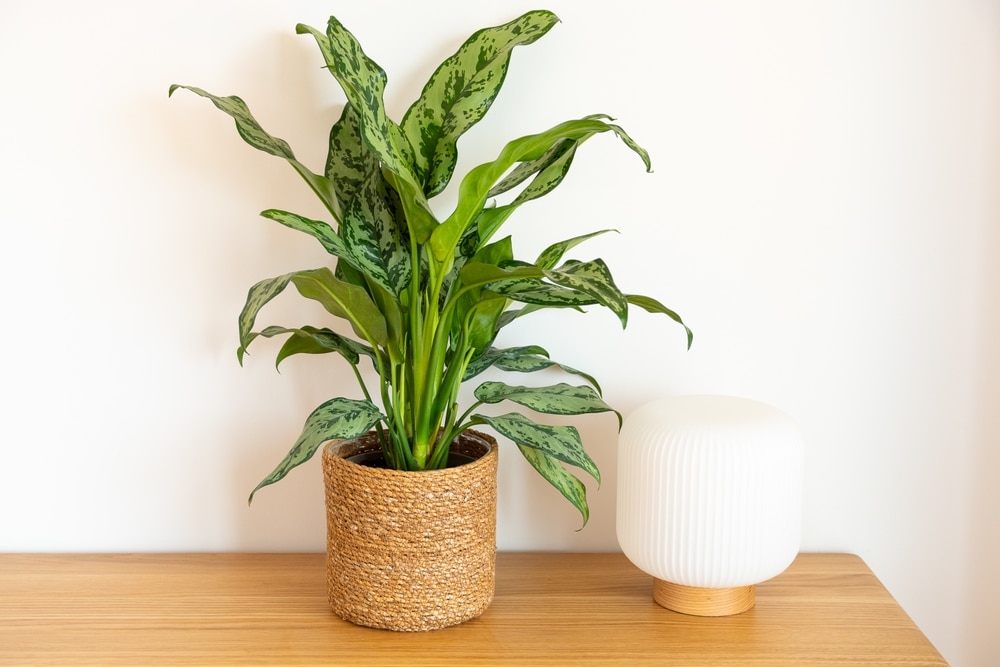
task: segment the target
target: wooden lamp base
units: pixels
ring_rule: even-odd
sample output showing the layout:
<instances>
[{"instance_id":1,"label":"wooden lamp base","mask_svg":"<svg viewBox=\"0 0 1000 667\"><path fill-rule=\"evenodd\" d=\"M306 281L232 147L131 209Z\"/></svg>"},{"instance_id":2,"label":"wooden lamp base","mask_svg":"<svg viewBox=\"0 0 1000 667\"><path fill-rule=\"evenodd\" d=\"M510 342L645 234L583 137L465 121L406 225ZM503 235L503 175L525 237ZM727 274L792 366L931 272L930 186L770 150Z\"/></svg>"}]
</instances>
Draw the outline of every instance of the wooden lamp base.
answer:
<instances>
[{"instance_id":1,"label":"wooden lamp base","mask_svg":"<svg viewBox=\"0 0 1000 667\"><path fill-rule=\"evenodd\" d=\"M654 578L653 598L655 602L666 609L694 616L726 616L738 614L750 609L755 605L754 586L747 586L728 588L703 588L681 585Z\"/></svg>"}]
</instances>

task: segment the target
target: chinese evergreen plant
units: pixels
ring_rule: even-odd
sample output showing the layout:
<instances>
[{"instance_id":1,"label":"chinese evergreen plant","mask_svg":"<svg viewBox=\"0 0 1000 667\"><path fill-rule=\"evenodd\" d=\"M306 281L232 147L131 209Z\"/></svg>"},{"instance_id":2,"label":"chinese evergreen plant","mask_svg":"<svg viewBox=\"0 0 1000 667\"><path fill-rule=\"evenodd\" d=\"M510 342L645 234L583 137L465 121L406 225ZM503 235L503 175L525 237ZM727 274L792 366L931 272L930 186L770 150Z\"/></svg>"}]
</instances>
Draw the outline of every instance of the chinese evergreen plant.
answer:
<instances>
[{"instance_id":1,"label":"chinese evergreen plant","mask_svg":"<svg viewBox=\"0 0 1000 667\"><path fill-rule=\"evenodd\" d=\"M591 232L551 245L531 262L516 258L511 237L499 235L505 221L522 205L551 192L563 181L581 144L604 132L616 136L650 168L649 155L603 113L563 122L547 130L508 142L495 159L472 169L461 179L453 211L441 221L428 202L447 188L457 163L457 140L487 113L505 80L513 48L538 41L559 19L550 11L531 11L507 24L477 31L438 67L399 124L388 117L383 100L387 75L362 49L355 37L333 16L324 32L299 24L296 32L313 36L329 70L346 95L346 105L329 133L327 161L321 174L300 163L287 143L263 130L239 96L218 97L198 88L174 85L206 98L234 119L240 136L253 147L287 161L303 178L328 211L331 221L314 220L283 210L265 210L262 216L314 237L336 260L333 266L292 272L254 284L239 317L239 361L256 337L288 336L277 354L277 363L295 354L338 353L353 367L363 398L335 397L313 410L287 456L253 491L282 479L293 468L309 459L323 442L377 430L388 466L415 471L445 467L451 441L466 428L486 425L513 441L532 466L588 518L585 485L562 464L578 467L599 481L600 474L573 426L542 424L519 412L495 416L475 412L482 405L507 401L540 413L567 415L613 411L601 398L599 385L591 375L551 360L542 346L498 347L495 341L502 327L542 309L604 306L626 326L630 304L682 323L678 315L651 297L622 293L602 259L583 261L564 258L572 248L609 230ZM253 328L262 307L290 286L351 326L353 338L324 326ZM459 406L459 387L490 368L524 374L554 367L584 380L584 385L525 386L494 381L480 383L472 406ZM378 388L372 392L359 367L365 359L378 375Z\"/></svg>"}]
</instances>

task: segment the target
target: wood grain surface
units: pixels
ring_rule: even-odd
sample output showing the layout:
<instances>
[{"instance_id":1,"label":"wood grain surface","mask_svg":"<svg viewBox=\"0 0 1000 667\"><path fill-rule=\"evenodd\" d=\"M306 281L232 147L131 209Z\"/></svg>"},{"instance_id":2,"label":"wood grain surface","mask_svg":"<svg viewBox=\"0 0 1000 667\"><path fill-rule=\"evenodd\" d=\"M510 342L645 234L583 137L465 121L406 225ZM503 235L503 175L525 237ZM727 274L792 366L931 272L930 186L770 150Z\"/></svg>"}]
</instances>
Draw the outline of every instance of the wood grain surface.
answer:
<instances>
[{"instance_id":1,"label":"wood grain surface","mask_svg":"<svg viewBox=\"0 0 1000 667\"><path fill-rule=\"evenodd\" d=\"M499 553L496 600L482 617L458 626L426 633L397 633L358 627L337 618L327 608L323 554L0 554L0 665L432 665L436 667L484 665L729 665L777 667L781 665L947 665L942 658L859 557L843 554L801 554L784 574L756 587L756 607L742 614L718 619L687 616L661 608L652 600L652 580L619 554Z\"/></svg>"}]
</instances>

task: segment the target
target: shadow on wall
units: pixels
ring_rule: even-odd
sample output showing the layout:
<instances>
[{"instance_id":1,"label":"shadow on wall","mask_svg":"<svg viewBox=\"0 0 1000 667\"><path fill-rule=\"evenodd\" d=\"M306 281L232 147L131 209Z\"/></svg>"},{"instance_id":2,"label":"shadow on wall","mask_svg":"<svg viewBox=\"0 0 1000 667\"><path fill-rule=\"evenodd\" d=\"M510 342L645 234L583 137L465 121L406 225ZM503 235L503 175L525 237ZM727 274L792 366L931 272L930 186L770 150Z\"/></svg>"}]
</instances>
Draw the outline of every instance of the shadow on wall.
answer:
<instances>
[{"instance_id":1,"label":"shadow on wall","mask_svg":"<svg viewBox=\"0 0 1000 667\"><path fill-rule=\"evenodd\" d=\"M993 665L1000 653L1000 613L996 605L996 596L1000 588L1000 489L996 479L1000 471L1000 413L996 410L1000 404L1000 348L996 344L1000 337L1000 224L994 221L984 225L986 232L980 247L982 252L983 282L980 297L980 342L978 347L982 354L978 368L979 373L975 395L979 397L975 428L976 444L970 470L971 495L969 505L971 512L968 518L968 556L963 626L965 634L961 642L966 653L964 665ZM1000 164L993 170L994 182L1000 182ZM991 211L1000 210L1000 197L995 196Z\"/></svg>"}]
</instances>

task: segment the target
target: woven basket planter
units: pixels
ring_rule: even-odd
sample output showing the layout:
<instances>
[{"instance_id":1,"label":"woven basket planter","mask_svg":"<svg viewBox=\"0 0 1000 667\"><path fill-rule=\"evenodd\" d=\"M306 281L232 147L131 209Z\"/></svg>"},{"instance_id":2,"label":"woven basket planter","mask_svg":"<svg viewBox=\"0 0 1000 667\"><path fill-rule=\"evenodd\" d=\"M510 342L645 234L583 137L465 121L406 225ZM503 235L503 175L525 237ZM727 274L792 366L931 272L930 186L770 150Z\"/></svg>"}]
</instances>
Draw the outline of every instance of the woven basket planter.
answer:
<instances>
[{"instance_id":1,"label":"woven basket planter","mask_svg":"<svg viewBox=\"0 0 1000 667\"><path fill-rule=\"evenodd\" d=\"M469 429L452 446L451 451L475 460L463 465L434 471L408 472L369 467L346 459L350 457L380 450L376 436L371 433L354 440L334 442L323 448L323 460L327 513L327 579L330 606L339 617L360 625L400 631L426 631L454 625L479 616L493 600L495 575L497 443L492 437Z\"/></svg>"}]
</instances>

